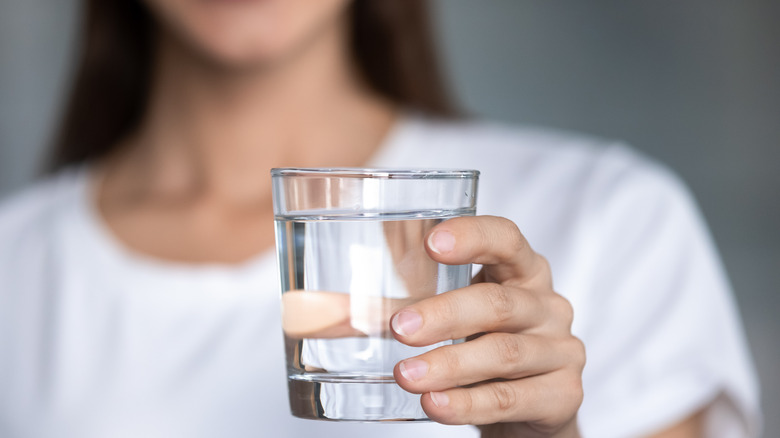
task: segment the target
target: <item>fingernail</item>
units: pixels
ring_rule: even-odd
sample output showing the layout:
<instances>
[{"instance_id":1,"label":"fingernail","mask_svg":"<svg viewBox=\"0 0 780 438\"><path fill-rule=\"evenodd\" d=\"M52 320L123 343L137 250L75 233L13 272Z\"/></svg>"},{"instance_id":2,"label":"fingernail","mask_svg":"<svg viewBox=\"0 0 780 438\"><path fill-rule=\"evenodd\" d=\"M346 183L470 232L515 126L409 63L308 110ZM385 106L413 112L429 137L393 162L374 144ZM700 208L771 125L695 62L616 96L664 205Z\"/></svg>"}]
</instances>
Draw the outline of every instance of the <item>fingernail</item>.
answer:
<instances>
[{"instance_id":1,"label":"fingernail","mask_svg":"<svg viewBox=\"0 0 780 438\"><path fill-rule=\"evenodd\" d=\"M449 402L449 398L445 393L441 392L431 392L430 395L431 399L436 406L439 407L444 407L448 406Z\"/></svg>"},{"instance_id":2,"label":"fingernail","mask_svg":"<svg viewBox=\"0 0 780 438\"><path fill-rule=\"evenodd\" d=\"M402 336L409 336L415 333L422 325L422 318L417 312L410 310L403 310L393 317L391 324L393 331Z\"/></svg>"},{"instance_id":3,"label":"fingernail","mask_svg":"<svg viewBox=\"0 0 780 438\"><path fill-rule=\"evenodd\" d=\"M428 369L428 365L425 361L412 359L414 360L408 360L401 362L399 366L399 370L403 377L408 380L413 381L419 380L424 377L427 373Z\"/></svg>"},{"instance_id":4,"label":"fingernail","mask_svg":"<svg viewBox=\"0 0 780 438\"><path fill-rule=\"evenodd\" d=\"M445 254L450 252L454 249L455 243L455 238L453 234L448 231L444 230L440 230L435 232L429 236L428 245L433 251L439 254Z\"/></svg>"}]
</instances>

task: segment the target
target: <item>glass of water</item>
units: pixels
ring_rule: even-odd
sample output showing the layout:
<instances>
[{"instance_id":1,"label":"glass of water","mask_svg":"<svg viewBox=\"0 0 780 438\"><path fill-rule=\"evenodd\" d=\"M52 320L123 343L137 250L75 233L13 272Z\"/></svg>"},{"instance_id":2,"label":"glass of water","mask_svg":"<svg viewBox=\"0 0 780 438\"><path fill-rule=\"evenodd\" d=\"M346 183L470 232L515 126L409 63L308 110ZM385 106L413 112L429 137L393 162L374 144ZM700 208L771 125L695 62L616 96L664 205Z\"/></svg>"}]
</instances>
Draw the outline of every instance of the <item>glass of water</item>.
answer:
<instances>
[{"instance_id":1,"label":"glass of water","mask_svg":"<svg viewBox=\"0 0 780 438\"><path fill-rule=\"evenodd\" d=\"M427 421L418 396L404 391L394 382L393 369L397 362L456 341L448 341L425 347L409 347L395 340L390 330L390 317L403 307L425 298L470 284L471 265L445 265L434 262L424 250L424 236L437 224L450 218L475 215L478 170L413 170L280 168L272 170L273 194L277 251L281 280L282 321L285 345L290 406L293 415L303 418L344 421Z\"/></svg>"}]
</instances>

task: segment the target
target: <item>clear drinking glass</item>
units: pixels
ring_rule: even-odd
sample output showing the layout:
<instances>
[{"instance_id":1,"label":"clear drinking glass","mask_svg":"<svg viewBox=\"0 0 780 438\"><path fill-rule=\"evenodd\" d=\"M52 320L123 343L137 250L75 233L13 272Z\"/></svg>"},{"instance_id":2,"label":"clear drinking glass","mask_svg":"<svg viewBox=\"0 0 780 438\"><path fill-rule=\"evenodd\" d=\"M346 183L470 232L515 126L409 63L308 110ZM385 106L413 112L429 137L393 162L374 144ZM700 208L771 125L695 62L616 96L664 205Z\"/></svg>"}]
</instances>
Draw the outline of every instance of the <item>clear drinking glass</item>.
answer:
<instances>
[{"instance_id":1,"label":"clear drinking glass","mask_svg":"<svg viewBox=\"0 0 780 438\"><path fill-rule=\"evenodd\" d=\"M409 347L395 340L390 331L390 317L399 309L421 299L469 285L472 265L442 265L431 260L424 249L424 236L435 225L450 218L475 215L478 170L458 170L299 169L301 168L272 169L273 195L277 252L281 276L282 318L286 355L290 407L293 415L303 418L345 421L404 421L427 420L416 395L406 392L395 383L392 372L395 364L401 360L456 341L449 341L425 347Z\"/></svg>"}]
</instances>

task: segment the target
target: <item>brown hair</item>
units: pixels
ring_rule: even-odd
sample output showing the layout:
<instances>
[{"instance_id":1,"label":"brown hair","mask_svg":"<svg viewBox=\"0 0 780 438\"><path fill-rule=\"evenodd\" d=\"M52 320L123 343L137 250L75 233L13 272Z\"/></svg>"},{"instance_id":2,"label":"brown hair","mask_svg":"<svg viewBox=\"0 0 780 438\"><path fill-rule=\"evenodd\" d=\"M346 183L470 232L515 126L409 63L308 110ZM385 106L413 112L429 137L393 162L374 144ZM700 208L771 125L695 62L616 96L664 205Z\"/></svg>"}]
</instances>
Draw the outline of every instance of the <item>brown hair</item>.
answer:
<instances>
[{"instance_id":1,"label":"brown hair","mask_svg":"<svg viewBox=\"0 0 780 438\"><path fill-rule=\"evenodd\" d=\"M52 170L102 157L111 151L122 138L138 127L149 96L153 58L154 21L142 2L134 0L87 0L81 46L81 57L60 129L55 141L48 168ZM435 116L447 117L455 115L456 111L449 98L436 56L426 2L422 0L354 0L350 7L351 49L360 73L374 90L396 103Z\"/></svg>"}]
</instances>

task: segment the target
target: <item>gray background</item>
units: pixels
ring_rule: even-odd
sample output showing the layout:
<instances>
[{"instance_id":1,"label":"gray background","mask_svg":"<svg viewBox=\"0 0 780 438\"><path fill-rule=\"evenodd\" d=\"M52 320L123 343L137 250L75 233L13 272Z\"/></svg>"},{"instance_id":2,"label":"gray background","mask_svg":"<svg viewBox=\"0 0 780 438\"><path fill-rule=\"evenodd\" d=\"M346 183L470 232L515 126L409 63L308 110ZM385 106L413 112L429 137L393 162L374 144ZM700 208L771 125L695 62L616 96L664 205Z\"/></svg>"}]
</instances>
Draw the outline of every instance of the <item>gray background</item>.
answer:
<instances>
[{"instance_id":1,"label":"gray background","mask_svg":"<svg viewBox=\"0 0 780 438\"><path fill-rule=\"evenodd\" d=\"M780 2L773 0L658 0L650 2L599 1L440 0L435 2L445 58L458 99L472 113L510 122L546 125L624 140L675 169L692 188L705 212L732 279L762 382L767 437L780 436L780 320L774 314L780 307L780 171ZM70 70L78 3L74 0L0 0L0 196L32 180L56 119Z\"/></svg>"}]
</instances>

